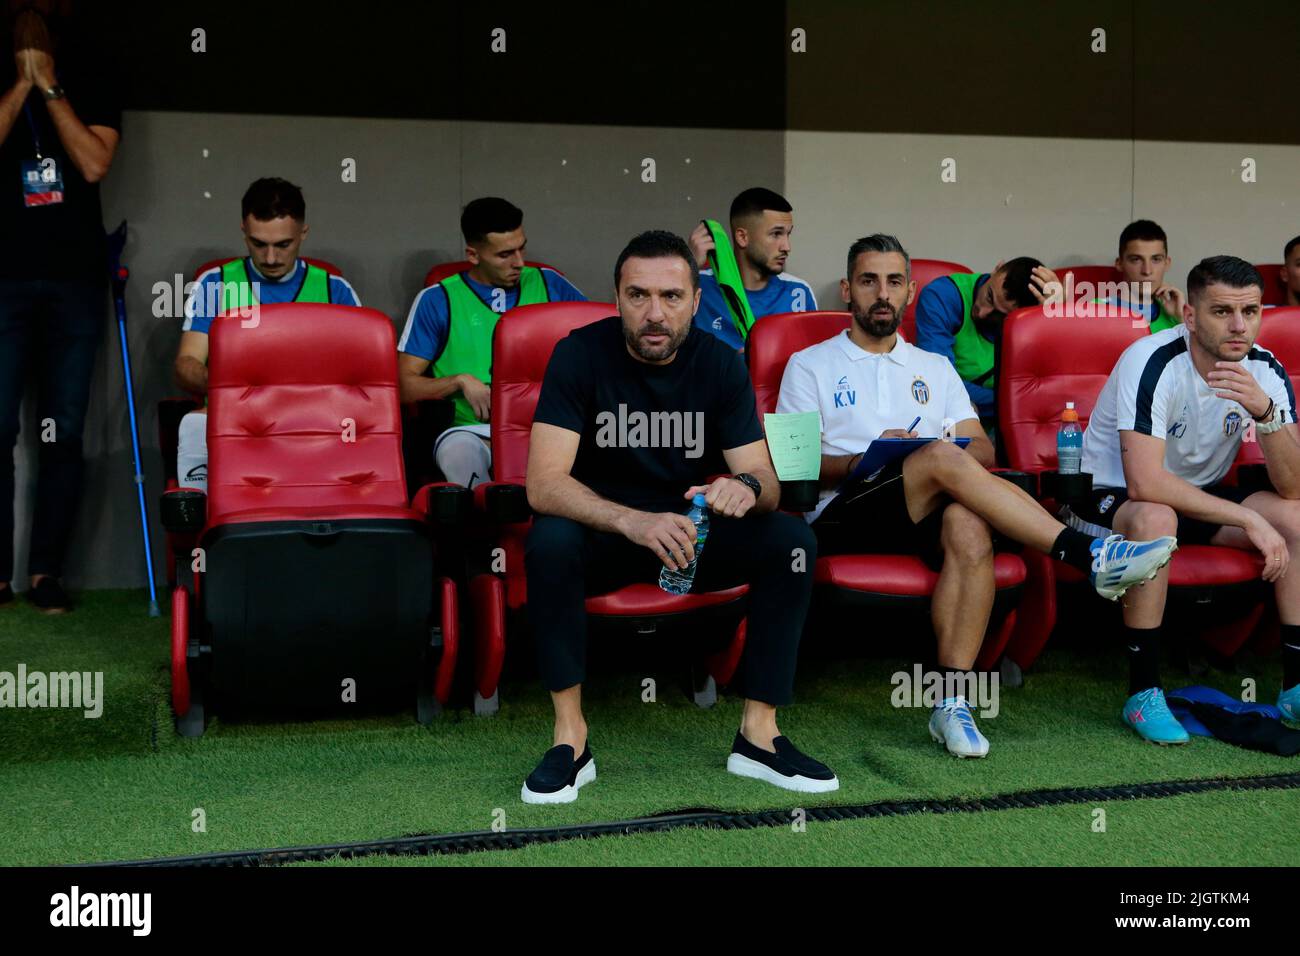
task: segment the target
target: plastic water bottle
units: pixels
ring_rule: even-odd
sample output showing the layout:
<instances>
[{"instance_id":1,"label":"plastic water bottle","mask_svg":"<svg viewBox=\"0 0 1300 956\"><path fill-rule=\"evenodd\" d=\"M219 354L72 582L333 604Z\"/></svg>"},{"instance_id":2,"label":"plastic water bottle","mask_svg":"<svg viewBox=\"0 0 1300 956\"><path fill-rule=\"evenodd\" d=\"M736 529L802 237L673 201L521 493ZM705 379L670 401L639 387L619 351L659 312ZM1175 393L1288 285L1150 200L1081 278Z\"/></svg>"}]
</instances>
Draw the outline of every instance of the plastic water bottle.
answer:
<instances>
[{"instance_id":1,"label":"plastic water bottle","mask_svg":"<svg viewBox=\"0 0 1300 956\"><path fill-rule=\"evenodd\" d=\"M1080 474L1081 464L1083 440L1083 433L1079 425L1079 417L1073 402L1067 402L1058 436L1057 446L1058 450L1058 473L1063 474Z\"/></svg>"},{"instance_id":2,"label":"plastic water bottle","mask_svg":"<svg viewBox=\"0 0 1300 956\"><path fill-rule=\"evenodd\" d=\"M687 568L683 570L670 569L666 565L662 568L659 579L659 586L668 593L681 595L689 592L692 586L697 565L709 532L709 514L704 494L696 494L692 500L692 506L687 515L696 527L696 538L694 546L694 557Z\"/></svg>"}]
</instances>

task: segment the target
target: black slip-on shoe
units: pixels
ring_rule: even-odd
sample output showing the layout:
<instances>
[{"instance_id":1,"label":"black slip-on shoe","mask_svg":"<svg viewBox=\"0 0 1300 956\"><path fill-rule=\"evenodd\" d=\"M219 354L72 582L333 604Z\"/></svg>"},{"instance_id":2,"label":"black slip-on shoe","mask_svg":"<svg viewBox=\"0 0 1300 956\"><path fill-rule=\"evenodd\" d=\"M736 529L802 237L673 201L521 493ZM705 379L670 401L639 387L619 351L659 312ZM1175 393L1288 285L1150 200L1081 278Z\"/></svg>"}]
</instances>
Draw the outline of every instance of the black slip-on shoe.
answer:
<instances>
[{"instance_id":1,"label":"black slip-on shoe","mask_svg":"<svg viewBox=\"0 0 1300 956\"><path fill-rule=\"evenodd\" d=\"M15 600L13 586L9 586L0 591L0 608L8 606L12 606Z\"/></svg>"},{"instance_id":2,"label":"black slip-on shoe","mask_svg":"<svg viewBox=\"0 0 1300 956\"><path fill-rule=\"evenodd\" d=\"M27 591L26 598L35 608L45 614L62 614L71 610L71 602L57 579L48 576L43 578L33 587Z\"/></svg>"},{"instance_id":3,"label":"black slip-on shoe","mask_svg":"<svg viewBox=\"0 0 1300 956\"><path fill-rule=\"evenodd\" d=\"M521 791L521 798L525 803L536 804L569 803L576 800L580 788L596 779L596 769L588 743L579 759L575 760L573 748L569 745L559 745L548 750L542 760L526 780Z\"/></svg>"},{"instance_id":4,"label":"black slip-on shoe","mask_svg":"<svg viewBox=\"0 0 1300 956\"><path fill-rule=\"evenodd\" d=\"M773 742L776 752L771 753L751 743L738 731L727 764L728 773L760 780L781 788L802 792L817 793L836 791L839 786L838 779L828 767L801 752L784 736L777 736Z\"/></svg>"}]
</instances>

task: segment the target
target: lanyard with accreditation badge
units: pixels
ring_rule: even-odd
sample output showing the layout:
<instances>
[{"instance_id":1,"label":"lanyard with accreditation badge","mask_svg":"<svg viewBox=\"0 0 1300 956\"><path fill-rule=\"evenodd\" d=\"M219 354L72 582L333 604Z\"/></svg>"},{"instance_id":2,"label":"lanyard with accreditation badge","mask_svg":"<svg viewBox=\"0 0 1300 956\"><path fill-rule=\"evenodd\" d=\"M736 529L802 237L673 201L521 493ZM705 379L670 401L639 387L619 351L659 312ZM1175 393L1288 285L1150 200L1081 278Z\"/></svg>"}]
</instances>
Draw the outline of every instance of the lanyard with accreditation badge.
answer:
<instances>
[{"instance_id":1,"label":"lanyard with accreditation badge","mask_svg":"<svg viewBox=\"0 0 1300 956\"><path fill-rule=\"evenodd\" d=\"M37 128L30 109L30 103L24 102L24 110L33 140L36 160L22 160L21 169L24 203L26 207L44 206L62 203L64 198L64 186L57 162L53 157L43 157Z\"/></svg>"}]
</instances>

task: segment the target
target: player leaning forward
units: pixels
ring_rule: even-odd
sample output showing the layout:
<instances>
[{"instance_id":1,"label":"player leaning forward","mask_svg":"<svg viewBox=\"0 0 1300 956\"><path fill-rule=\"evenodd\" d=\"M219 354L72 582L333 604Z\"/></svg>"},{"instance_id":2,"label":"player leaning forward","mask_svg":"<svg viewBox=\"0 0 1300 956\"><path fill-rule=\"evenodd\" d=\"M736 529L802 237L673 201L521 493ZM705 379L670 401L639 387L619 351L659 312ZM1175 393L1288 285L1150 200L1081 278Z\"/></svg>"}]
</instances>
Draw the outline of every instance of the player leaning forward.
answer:
<instances>
[{"instance_id":1,"label":"player leaning forward","mask_svg":"<svg viewBox=\"0 0 1300 956\"><path fill-rule=\"evenodd\" d=\"M1180 544L1210 544L1259 551L1265 559L1263 578L1274 585L1282 627L1284 676L1278 706L1289 719L1300 717L1300 575L1287 575L1289 551L1300 543L1300 451L1296 430L1294 393L1287 372L1270 352L1254 345L1261 324L1263 280L1252 265L1234 256L1204 258L1188 275L1188 302L1179 304L1182 323L1134 343L1122 355L1101 393L1084 437L1083 468L1094 475L1092 498L1061 513L1072 526L1099 534L1098 527L1138 537L1177 534ZM1166 744L1186 743L1189 736L1167 708L1159 677L1160 630L1166 605L1169 572L1163 571L1143 589L1129 593L1124 602L1124 631L1130 662L1130 696L1123 709L1123 720L1145 740ZM1275 492L1219 487L1237 454L1250 418Z\"/></svg>"}]
</instances>

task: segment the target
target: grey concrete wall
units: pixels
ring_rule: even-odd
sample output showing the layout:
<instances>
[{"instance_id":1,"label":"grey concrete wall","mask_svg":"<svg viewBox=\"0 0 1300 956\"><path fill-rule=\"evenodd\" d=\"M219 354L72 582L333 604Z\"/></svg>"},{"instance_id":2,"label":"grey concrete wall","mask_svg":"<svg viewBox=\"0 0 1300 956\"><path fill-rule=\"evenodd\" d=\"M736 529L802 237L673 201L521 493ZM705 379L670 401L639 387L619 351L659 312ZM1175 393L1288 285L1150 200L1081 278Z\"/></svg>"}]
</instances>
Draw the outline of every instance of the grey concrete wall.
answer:
<instances>
[{"instance_id":1,"label":"grey concrete wall","mask_svg":"<svg viewBox=\"0 0 1300 956\"><path fill-rule=\"evenodd\" d=\"M1190 267L1205 256L1229 252L1255 262L1281 262L1283 243L1300 233L1300 147L1089 139L992 137L792 131L786 134L786 195L794 206L796 230L790 269L812 284L822 306L839 308L838 284L852 240L876 231L896 234L912 256L953 260L985 272L1000 260L1022 254L1035 255L1050 265L1112 263L1120 230L1135 218L1152 218L1166 228L1173 262L1168 278L1181 286ZM1256 159L1256 182L1243 183L1241 160ZM956 182L941 181L941 162L956 160Z\"/></svg>"},{"instance_id":2,"label":"grey concrete wall","mask_svg":"<svg viewBox=\"0 0 1300 956\"><path fill-rule=\"evenodd\" d=\"M784 135L778 132L537 125L149 112L127 112L119 154L103 189L106 225L128 219L130 229L126 260L132 271L128 292L131 345L157 576L163 578L156 502L161 486L155 402L176 392L169 374L180 332L180 318L153 316L153 284L188 278L201 261L241 252L238 202L249 181L263 175L282 175L304 187L311 231L302 251L340 264L365 305L385 311L400 328L429 264L462 257L458 221L461 205L480 194L501 194L524 209L530 256L557 266L594 299L611 297L613 259L630 236L644 228L663 227L685 233L703 216L723 217L736 190L757 183L780 189L784 179ZM106 301L105 338L94 379L85 442L88 476L64 580L76 588L144 586L145 577L117 332ZM36 435L29 401L17 458L16 585L24 589ZM357 182L342 183L341 162L356 159ZM642 160L655 159L655 183L642 182Z\"/></svg>"},{"instance_id":3,"label":"grey concrete wall","mask_svg":"<svg viewBox=\"0 0 1300 956\"><path fill-rule=\"evenodd\" d=\"M1300 147L1283 145L1149 142L1140 140L1135 144L1134 206L1139 215L1158 220L1170 236L1173 270L1181 287L1188 270L1203 257L1225 253L1238 255L1254 263L1281 263L1284 244L1300 233ZM1242 182L1242 160L1255 159L1255 183Z\"/></svg>"}]
</instances>

